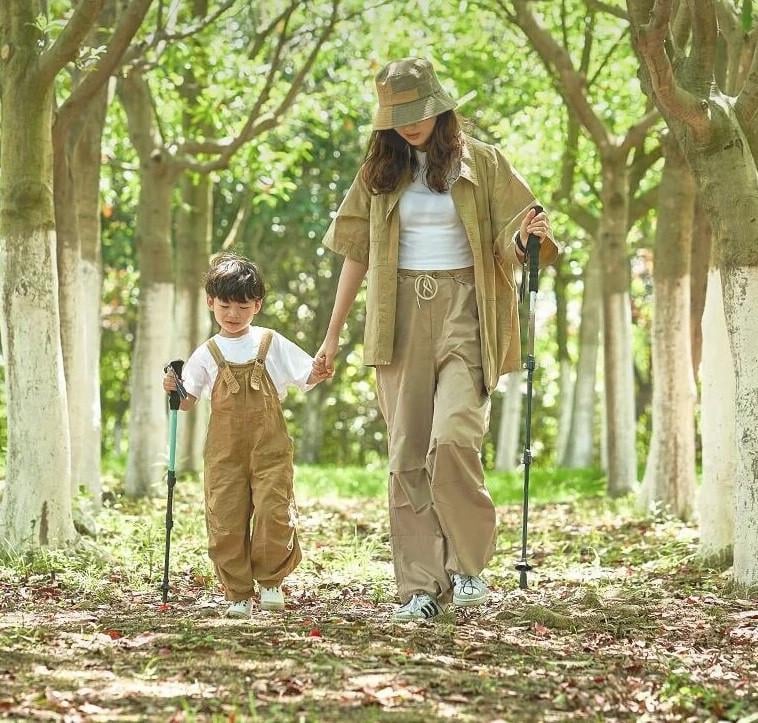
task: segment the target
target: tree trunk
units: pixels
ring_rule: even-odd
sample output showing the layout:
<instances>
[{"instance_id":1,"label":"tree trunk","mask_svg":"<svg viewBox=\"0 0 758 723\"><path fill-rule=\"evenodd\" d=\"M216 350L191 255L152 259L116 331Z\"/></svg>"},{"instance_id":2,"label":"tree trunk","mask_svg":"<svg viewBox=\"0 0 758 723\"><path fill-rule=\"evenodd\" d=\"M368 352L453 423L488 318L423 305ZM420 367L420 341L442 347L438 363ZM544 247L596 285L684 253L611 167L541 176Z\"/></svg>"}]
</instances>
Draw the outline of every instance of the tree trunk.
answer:
<instances>
[{"instance_id":1,"label":"tree trunk","mask_svg":"<svg viewBox=\"0 0 758 723\"><path fill-rule=\"evenodd\" d=\"M755 220L758 216L758 133L755 122L755 62L748 62L743 68L750 76L736 98L719 87L707 60L713 38L706 30L716 27L716 9L711 5L691 19L698 24L692 35L694 46L689 55L694 61L668 66L663 46L666 27L652 21L648 4L626 1L634 28L633 38L648 75L642 80L678 139L697 181L700 199L712 222L715 250L715 265L722 275L724 311L735 373L735 431L738 453L735 484L734 582L744 588L758 584L758 405L758 315L755 308L758 295L758 245L756 241ZM744 32L722 35L723 40L734 48L735 38L738 47L747 40L752 46L746 58L753 56L752 39ZM670 8L656 5L657 19L666 18ZM732 88L741 88L740 79L734 76L728 80Z\"/></svg>"},{"instance_id":2,"label":"tree trunk","mask_svg":"<svg viewBox=\"0 0 758 723\"><path fill-rule=\"evenodd\" d=\"M76 203L76 186L72 165L75 141L70 130L56 127L54 134L54 179L55 217L57 236L57 258L61 340L66 383L71 450L71 471L72 495L76 494L80 483L79 471L84 441L84 431L85 401L83 393L86 383L85 341L82 334L83 298L80 276L81 251Z\"/></svg>"},{"instance_id":3,"label":"tree trunk","mask_svg":"<svg viewBox=\"0 0 758 723\"><path fill-rule=\"evenodd\" d=\"M506 387L502 404L495 463L495 469L499 471L514 471L520 463L520 454L522 442L522 411L523 393L522 389L523 373L519 371L513 371L506 376Z\"/></svg>"},{"instance_id":4,"label":"tree trunk","mask_svg":"<svg viewBox=\"0 0 758 723\"><path fill-rule=\"evenodd\" d=\"M730 266L722 269L724 308L736 378L735 432L738 448L734 493L735 503L734 551L734 580L740 586L746 588L758 585L758 323L758 266Z\"/></svg>"},{"instance_id":5,"label":"tree trunk","mask_svg":"<svg viewBox=\"0 0 758 723\"><path fill-rule=\"evenodd\" d=\"M302 439L297 457L305 464L317 464L320 460L320 452L323 444L324 428L322 421L322 415L324 402L330 390L327 385L321 384L306 394L303 410L302 433Z\"/></svg>"},{"instance_id":6,"label":"tree trunk","mask_svg":"<svg viewBox=\"0 0 758 723\"><path fill-rule=\"evenodd\" d=\"M151 495L164 474L166 463L166 419L167 397L160 384L163 366L170 360L171 342L171 329L167 328L173 306L174 296L170 235L171 231L171 199L173 188L172 178L157 158L155 167L143 170L136 224L136 241L139 263L139 307L135 348L132 356L130 386L131 394L128 437L129 441L125 486L127 494L134 497Z\"/></svg>"},{"instance_id":7,"label":"tree trunk","mask_svg":"<svg viewBox=\"0 0 758 723\"><path fill-rule=\"evenodd\" d=\"M608 494L614 497L626 494L634 488L637 476L636 469L634 390L631 334L630 273L626 247L626 235L628 211L628 173L621 153L617 156L603 158L603 184L601 194L603 208L599 232L599 246L601 259L604 332L604 375L605 385L608 463Z\"/></svg>"},{"instance_id":8,"label":"tree trunk","mask_svg":"<svg viewBox=\"0 0 758 723\"><path fill-rule=\"evenodd\" d=\"M80 138L75 151L74 166L77 179L77 203L78 225L81 243L80 273L81 286L85 368L84 375L84 387L81 391L84 401L84 415L82 419L83 440L77 475L80 482L91 495L96 505L100 505L102 492L101 471L101 438L100 373L99 366L100 358L102 281L100 202L100 184L103 129L108 102L108 91L104 88L91 103L86 113Z\"/></svg>"},{"instance_id":9,"label":"tree trunk","mask_svg":"<svg viewBox=\"0 0 758 723\"><path fill-rule=\"evenodd\" d=\"M734 481L736 473L737 448L735 436L735 379L723 306L720 271L714 268L708 274L707 290L702 320L701 411L702 461L702 483L699 496L700 530L700 553L705 559L717 562L732 562L735 511L734 500Z\"/></svg>"},{"instance_id":10,"label":"tree trunk","mask_svg":"<svg viewBox=\"0 0 758 723\"><path fill-rule=\"evenodd\" d=\"M695 193L694 180L675 140L669 136L664 139L665 163L660 187L653 274L654 290L654 307L652 341L652 380L653 384L652 433L645 474L639 498L640 506L649 509L662 505L684 521L690 519L695 497L695 440L694 417L695 385L691 366L690 303L690 287L689 266Z\"/></svg>"},{"instance_id":11,"label":"tree trunk","mask_svg":"<svg viewBox=\"0 0 758 723\"><path fill-rule=\"evenodd\" d=\"M579 349L570 426L565 453L560 464L568 468L586 468L592 466L594 459L594 443L595 393L601 312L601 282L599 260L599 254L593 244L584 273L584 283L579 336Z\"/></svg>"},{"instance_id":12,"label":"tree trunk","mask_svg":"<svg viewBox=\"0 0 758 723\"><path fill-rule=\"evenodd\" d=\"M750 146L735 116L733 107L720 96L709 103L715 128L707 152L693 152L689 160L699 184L701 198L713 222L714 235L718 242L714 260L721 272L725 318L735 372L735 435L738 450L735 480L734 580L738 586L746 588L758 584L758 365L758 310L755 303L758 298L758 256L753 219L758 215L758 177L755 159L749 151Z\"/></svg>"},{"instance_id":13,"label":"tree trunk","mask_svg":"<svg viewBox=\"0 0 758 723\"><path fill-rule=\"evenodd\" d=\"M565 260L561 256L556 266L556 274L554 280L554 287L556 302L556 338L558 354L559 372L559 417L557 421L557 436L555 444L555 456L556 464L563 458L567 444L571 421L573 390L575 383L573 373L574 371L568 349L567 289L570 278Z\"/></svg>"},{"instance_id":14,"label":"tree trunk","mask_svg":"<svg viewBox=\"0 0 758 723\"><path fill-rule=\"evenodd\" d=\"M697 199L695 205L693 232L690 257L691 274L690 293L690 327L692 352L691 353L693 372L696 380L701 366L703 340L702 331L702 319L704 310L708 277L712 235L710 222L701 202Z\"/></svg>"},{"instance_id":15,"label":"tree trunk","mask_svg":"<svg viewBox=\"0 0 758 723\"><path fill-rule=\"evenodd\" d=\"M190 353L211 335L211 322L203 286L204 275L207 271L211 248L212 214L212 184L207 176L202 176L195 181L193 175L185 174L180 184L182 203L177 213L176 230L176 298L174 310L174 337L171 354L186 359ZM202 453L209 406L203 399L191 414L183 415L179 435L177 456L179 468L187 472L199 472L203 467Z\"/></svg>"},{"instance_id":16,"label":"tree trunk","mask_svg":"<svg viewBox=\"0 0 758 723\"><path fill-rule=\"evenodd\" d=\"M153 104L148 84L138 71L133 70L119 81L119 92L126 114L130 138L140 158L141 184L136 219L135 238L139 269L139 306L135 346L131 363L128 453L125 486L127 494L134 497L152 495L156 483L164 476L166 464L166 419L167 397L160 383L163 368L170 359L174 302L174 278L172 266L171 229L171 199L178 172L169 152L161 146L161 140L154 122Z\"/></svg>"},{"instance_id":17,"label":"tree trunk","mask_svg":"<svg viewBox=\"0 0 758 723\"><path fill-rule=\"evenodd\" d=\"M70 447L61 343L56 261L56 238L54 220L52 150L53 78L44 81L35 73L38 59L38 35L33 31L36 14L42 10L34 3L14 3L11 9L13 22L2 16L3 51L10 51L10 58L4 56L0 127L0 324L5 370L8 437L5 486L0 511L0 541L15 550L42 545L64 546L75 539L71 502Z\"/></svg>"}]
</instances>

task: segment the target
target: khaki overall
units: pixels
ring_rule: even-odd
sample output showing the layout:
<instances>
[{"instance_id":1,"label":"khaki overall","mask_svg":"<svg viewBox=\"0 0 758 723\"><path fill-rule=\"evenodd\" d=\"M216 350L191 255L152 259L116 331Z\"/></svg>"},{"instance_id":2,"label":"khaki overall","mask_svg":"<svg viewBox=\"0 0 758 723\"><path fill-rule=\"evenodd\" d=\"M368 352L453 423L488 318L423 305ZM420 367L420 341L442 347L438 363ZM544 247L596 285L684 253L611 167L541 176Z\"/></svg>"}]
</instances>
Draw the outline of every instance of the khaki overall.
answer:
<instances>
[{"instance_id":1,"label":"khaki overall","mask_svg":"<svg viewBox=\"0 0 758 723\"><path fill-rule=\"evenodd\" d=\"M296 511L293 488L293 451L276 389L264 366L273 332L265 330L256 360L240 364L227 362L213 339L206 343L218 367L218 374L211 393L211 410L204 456L204 481L208 552L228 600L239 601L250 598L254 591L254 581L265 587L277 586L301 561L301 553L296 532Z\"/></svg>"},{"instance_id":2,"label":"khaki overall","mask_svg":"<svg viewBox=\"0 0 758 723\"><path fill-rule=\"evenodd\" d=\"M388 427L390 480L389 497L391 540L399 596L403 604L416 592L429 593L444 602L451 600L451 572L477 576L491 559L495 548L496 517L493 502L485 486L480 451L489 416L489 396L485 390L473 269L443 271L399 271L393 363L376 367L379 404Z\"/></svg>"}]
</instances>

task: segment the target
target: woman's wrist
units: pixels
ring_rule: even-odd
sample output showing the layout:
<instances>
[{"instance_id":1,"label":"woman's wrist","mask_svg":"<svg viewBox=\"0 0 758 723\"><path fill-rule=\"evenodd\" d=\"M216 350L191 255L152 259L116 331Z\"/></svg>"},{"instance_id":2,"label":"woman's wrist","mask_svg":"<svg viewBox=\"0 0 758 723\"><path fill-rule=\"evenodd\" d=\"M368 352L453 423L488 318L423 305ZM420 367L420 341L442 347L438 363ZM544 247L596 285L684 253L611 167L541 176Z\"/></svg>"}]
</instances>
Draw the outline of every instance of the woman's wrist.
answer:
<instances>
[{"instance_id":1,"label":"woman's wrist","mask_svg":"<svg viewBox=\"0 0 758 723\"><path fill-rule=\"evenodd\" d=\"M521 240L520 231L517 231L514 236L514 241L518 249L522 255L526 255L526 249Z\"/></svg>"},{"instance_id":2,"label":"woman's wrist","mask_svg":"<svg viewBox=\"0 0 758 723\"><path fill-rule=\"evenodd\" d=\"M339 343L340 329L341 327L337 329L333 329L330 327L327 331L324 340L326 343L338 345Z\"/></svg>"}]
</instances>

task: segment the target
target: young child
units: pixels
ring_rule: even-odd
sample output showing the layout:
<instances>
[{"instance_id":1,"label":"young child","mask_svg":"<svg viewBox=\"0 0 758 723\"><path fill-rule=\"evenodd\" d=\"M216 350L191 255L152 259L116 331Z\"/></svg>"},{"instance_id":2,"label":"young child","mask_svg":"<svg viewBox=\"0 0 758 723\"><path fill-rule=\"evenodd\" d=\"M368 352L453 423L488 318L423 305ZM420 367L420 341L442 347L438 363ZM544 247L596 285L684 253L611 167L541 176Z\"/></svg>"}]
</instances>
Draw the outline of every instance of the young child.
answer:
<instances>
[{"instance_id":1,"label":"young child","mask_svg":"<svg viewBox=\"0 0 758 723\"><path fill-rule=\"evenodd\" d=\"M183 382L189 397L181 402L181 410L190 411L202 394L211 399L211 411L204 453L205 507L209 554L230 605L227 616L244 618L250 616L255 581L259 584L261 610L276 610L285 607L281 582L300 562L301 554L296 531L296 509L293 491L293 450L280 403L290 384L307 391L329 375L313 371L313 359L296 345L274 331L251 325L265 295L265 286L257 266L248 259L227 252L213 259L204 283L208 304L221 331L193 352L183 369ZM170 372L164 378L163 387L168 393L176 388L176 381Z\"/></svg>"}]
</instances>

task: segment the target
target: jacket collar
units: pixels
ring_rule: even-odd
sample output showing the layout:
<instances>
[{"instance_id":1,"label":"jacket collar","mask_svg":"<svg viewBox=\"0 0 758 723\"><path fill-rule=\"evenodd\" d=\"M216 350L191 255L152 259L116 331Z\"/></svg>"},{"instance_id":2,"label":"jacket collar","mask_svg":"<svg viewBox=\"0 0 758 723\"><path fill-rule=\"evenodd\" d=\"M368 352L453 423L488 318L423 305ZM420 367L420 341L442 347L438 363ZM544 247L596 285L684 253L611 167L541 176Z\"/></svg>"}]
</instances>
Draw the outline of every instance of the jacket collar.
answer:
<instances>
[{"instance_id":1,"label":"jacket collar","mask_svg":"<svg viewBox=\"0 0 758 723\"><path fill-rule=\"evenodd\" d=\"M460 172L459 177L462 177L466 179L476 186L478 186L478 177L476 171L476 167L466 136L464 136L464 142L462 152Z\"/></svg>"}]
</instances>

